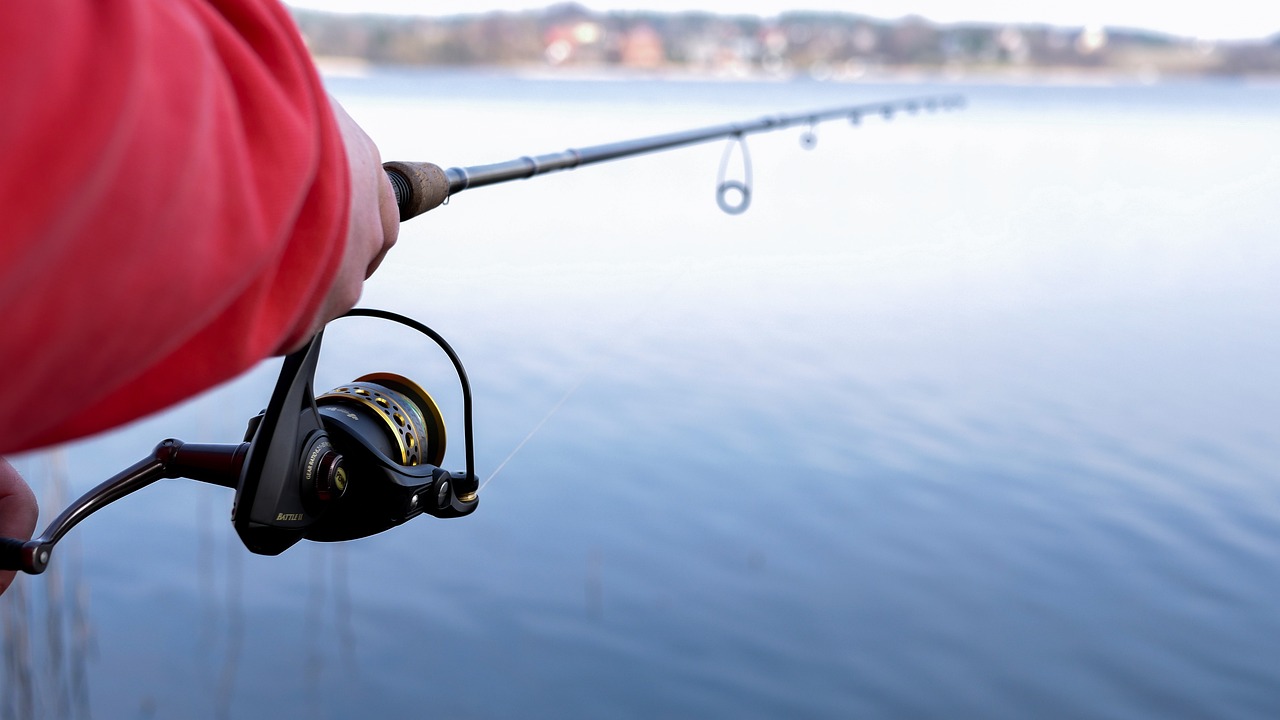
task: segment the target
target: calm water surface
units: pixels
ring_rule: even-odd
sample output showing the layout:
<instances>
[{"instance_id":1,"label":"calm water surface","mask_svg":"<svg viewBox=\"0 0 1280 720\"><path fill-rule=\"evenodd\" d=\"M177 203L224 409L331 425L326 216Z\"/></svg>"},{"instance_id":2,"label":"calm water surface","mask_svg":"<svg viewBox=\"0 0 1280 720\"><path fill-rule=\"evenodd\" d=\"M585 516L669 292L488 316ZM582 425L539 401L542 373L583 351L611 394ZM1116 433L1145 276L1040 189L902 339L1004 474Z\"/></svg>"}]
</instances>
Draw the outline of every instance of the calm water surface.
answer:
<instances>
[{"instance_id":1,"label":"calm water surface","mask_svg":"<svg viewBox=\"0 0 1280 720\"><path fill-rule=\"evenodd\" d=\"M968 94L965 113L822 125L814 152L798 147L799 130L751 138L756 202L742 217L719 214L712 194L722 147L714 145L469 192L410 224L362 303L411 314L441 331L462 354L476 390L478 463L486 476L538 428L483 493L477 514L455 521L422 520L355 544L300 546L275 559L249 555L227 523L231 492L180 481L152 488L77 527L56 559L57 574L27 579L0 601L6 655L0 716L191 717L700 717L1270 718L1280 713L1280 259L1280 87L1239 83L1102 87L550 81L496 75L386 73L331 84L390 157L468 165L757 116L944 90ZM181 408L56 454L19 458L51 515L63 501L144 455L162 437L231 442L268 398L275 363ZM449 466L461 466L460 402L447 364L409 331L353 319L328 332L319 385L332 386L377 369L406 373L434 391L453 425Z\"/></svg>"}]
</instances>

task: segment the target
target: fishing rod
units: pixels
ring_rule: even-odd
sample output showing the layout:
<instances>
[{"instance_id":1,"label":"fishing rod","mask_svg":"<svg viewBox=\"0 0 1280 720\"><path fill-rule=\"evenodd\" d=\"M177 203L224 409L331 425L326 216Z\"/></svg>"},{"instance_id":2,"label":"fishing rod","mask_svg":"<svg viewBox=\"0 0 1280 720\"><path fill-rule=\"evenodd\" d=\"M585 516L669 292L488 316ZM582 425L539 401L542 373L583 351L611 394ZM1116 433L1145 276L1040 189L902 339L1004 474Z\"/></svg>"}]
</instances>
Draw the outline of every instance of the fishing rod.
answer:
<instances>
[{"instance_id":1,"label":"fishing rod","mask_svg":"<svg viewBox=\"0 0 1280 720\"><path fill-rule=\"evenodd\" d=\"M929 112L964 108L966 101L961 95L941 95L877 102L785 115L768 116L752 121L731 123L520 158L491 164L443 169L430 163L396 161L385 163L384 168L394 189L402 223L445 203L453 196L465 190L534 177L538 175L728 138L733 139L743 152L744 181L728 180L724 177L731 145L722 159L717 189L717 204L728 214L740 214L748 208L751 199L750 163L744 136L804 125L808 128L801 138L801 146L811 150L816 144L815 126L828 120L847 119L856 126L866 116L879 116L887 120L902 112L916 114L922 109ZM728 199L735 190L739 194L736 201Z\"/></svg>"},{"instance_id":2,"label":"fishing rod","mask_svg":"<svg viewBox=\"0 0 1280 720\"><path fill-rule=\"evenodd\" d=\"M302 348L285 358L266 409L250 419L241 443L198 444L168 438L155 446L151 454L76 499L34 539L0 538L0 569L39 574L47 568L56 542L90 514L162 479L185 478L233 489L232 522L245 547L256 554L277 555L303 539L324 542L356 539L379 533L424 514L440 518L466 517L477 508L480 483L475 468L471 389L462 361L441 335L416 320L380 309L354 309L343 316L381 319L407 326L428 337L452 362L462 390L465 470L444 470L446 431L441 411L431 395L411 379L392 373L370 373L318 395L313 388L324 333L323 329ZM868 114L890 119L898 113L961 108L965 101L958 95L897 100L771 117L515 159L505 162L444 170L430 163L390 162L383 165L394 188L402 222L430 210L465 190L729 137L717 187L717 202L727 213L738 214L749 205L751 172L744 137L807 124L800 144L810 150L816 143L815 129L820 122L844 117L856 125ZM743 151L744 181L724 179L730 150L737 145ZM735 203L726 197L736 190L740 196Z\"/></svg>"}]
</instances>

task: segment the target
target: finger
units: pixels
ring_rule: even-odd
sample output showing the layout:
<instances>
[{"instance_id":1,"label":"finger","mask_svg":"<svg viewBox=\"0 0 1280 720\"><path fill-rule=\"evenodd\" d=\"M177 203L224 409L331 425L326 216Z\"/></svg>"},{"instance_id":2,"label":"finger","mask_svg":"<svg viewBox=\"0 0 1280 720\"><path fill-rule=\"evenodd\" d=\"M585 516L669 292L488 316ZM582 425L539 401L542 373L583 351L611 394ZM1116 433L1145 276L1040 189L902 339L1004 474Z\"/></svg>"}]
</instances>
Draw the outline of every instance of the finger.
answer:
<instances>
[{"instance_id":1,"label":"finger","mask_svg":"<svg viewBox=\"0 0 1280 720\"><path fill-rule=\"evenodd\" d=\"M0 536L25 540L30 538L34 531L38 514L38 509L35 497L30 488L12 466L4 459L0 457ZM0 572L0 593L4 592L11 584L16 574L12 571Z\"/></svg>"},{"instance_id":2,"label":"finger","mask_svg":"<svg viewBox=\"0 0 1280 720\"><path fill-rule=\"evenodd\" d=\"M367 266L365 278L371 276L380 265L389 251L395 244L398 238L399 226L399 213L395 199L394 191L385 173L379 170L379 177L378 199L382 230L383 234L381 247Z\"/></svg>"}]
</instances>

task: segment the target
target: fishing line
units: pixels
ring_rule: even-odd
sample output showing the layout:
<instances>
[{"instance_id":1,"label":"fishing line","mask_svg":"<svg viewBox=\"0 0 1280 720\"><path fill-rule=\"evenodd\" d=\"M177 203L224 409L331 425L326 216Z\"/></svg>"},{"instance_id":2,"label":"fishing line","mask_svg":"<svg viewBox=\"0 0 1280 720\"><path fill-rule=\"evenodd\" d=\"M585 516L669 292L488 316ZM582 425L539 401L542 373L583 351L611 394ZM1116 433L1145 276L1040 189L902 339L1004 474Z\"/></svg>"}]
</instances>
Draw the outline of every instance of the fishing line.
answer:
<instances>
[{"instance_id":1,"label":"fishing line","mask_svg":"<svg viewBox=\"0 0 1280 720\"><path fill-rule=\"evenodd\" d=\"M817 127L825 120L845 119L853 126L859 126L866 114L879 114L888 122L899 109L915 115L922 106L930 111L962 108L966 102L962 96L939 96L863 104L799 114L768 116L755 121L729 124L533 156L526 155L509 161L492 164L444 169L430 163L390 162L383 165L395 192L402 222L447 202L452 196L467 189L529 178L549 172L569 170L586 165L726 138L728 142L722 154L716 181L716 203L725 214L738 215L747 210L752 201L753 170L745 135L774 131L797 125L806 127L800 137L800 146L809 151L817 146ZM593 362L476 489L477 493L488 485L547 423L582 385L599 363ZM730 162L735 149L740 153L742 179L730 179L728 175Z\"/></svg>"},{"instance_id":2,"label":"fishing line","mask_svg":"<svg viewBox=\"0 0 1280 720\"><path fill-rule=\"evenodd\" d=\"M821 120L844 116L853 126L859 126L865 112L876 112L889 121L899 107L914 114L920 105L912 99L895 103L881 103L816 114L762 120L758 125L696 131L683 137L669 136L633 141L625 148L602 146L588 149L587 153L613 157L653 149L647 145L665 147L723 137L728 139L720 159L716 183L716 202L722 211L731 215L743 214L752 201L753 167L746 138L747 132L757 132L799 123L807 125L799 139L802 149L811 150L817 145L816 131ZM601 361L597 357L477 488L477 493L485 489L541 430L589 378ZM507 181L516 171L504 164L484 167L452 168L445 173L449 178L462 177L464 181L454 181L453 194L469 187ZM516 160L519 176L525 178L545 172L550 164L549 156L527 157ZM939 107L959 107L963 102L955 98L933 99L924 100L925 107L931 111ZM741 160L742 179L729 179L729 165L736 149ZM559 168L566 169L584 164L584 151L570 150L575 160ZM674 282L689 272L687 266L682 274L668 278L668 283L654 292L655 296L669 289ZM623 327L631 326L650 304L645 304ZM389 173L389 177L396 178L396 173Z\"/></svg>"},{"instance_id":3,"label":"fishing line","mask_svg":"<svg viewBox=\"0 0 1280 720\"><path fill-rule=\"evenodd\" d=\"M582 385L598 363L597 359L578 379L535 425L530 431L496 467L487 477L477 490L477 494L482 491L492 482L510 461L533 437Z\"/></svg>"},{"instance_id":4,"label":"fishing line","mask_svg":"<svg viewBox=\"0 0 1280 720\"><path fill-rule=\"evenodd\" d=\"M532 428L529 432L494 469L477 489L477 494L485 488L532 439L585 383L600 365L604 358L602 354L598 354L582 371L573 383ZM635 312L623 322L615 323L614 327L619 329L619 335L623 329L634 335L635 324L654 306L652 300L665 294L678 282L686 279L690 271L688 265L681 267L679 271L668 274L665 281L654 288L650 296L644 298Z\"/></svg>"}]
</instances>

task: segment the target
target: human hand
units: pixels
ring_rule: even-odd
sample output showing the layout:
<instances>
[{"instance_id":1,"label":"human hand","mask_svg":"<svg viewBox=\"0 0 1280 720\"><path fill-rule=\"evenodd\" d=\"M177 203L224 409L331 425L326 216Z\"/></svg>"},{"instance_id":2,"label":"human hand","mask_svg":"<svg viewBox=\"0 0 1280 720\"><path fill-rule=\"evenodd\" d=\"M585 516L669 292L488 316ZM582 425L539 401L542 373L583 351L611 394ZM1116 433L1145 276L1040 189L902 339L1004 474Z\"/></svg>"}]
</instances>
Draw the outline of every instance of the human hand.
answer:
<instances>
[{"instance_id":1,"label":"human hand","mask_svg":"<svg viewBox=\"0 0 1280 720\"><path fill-rule=\"evenodd\" d=\"M0 458L0 537L14 538L24 540L29 539L34 531L38 514L36 499L30 488L16 471L4 458ZM0 595L11 585L15 575L14 571L0 572Z\"/></svg>"},{"instance_id":2,"label":"human hand","mask_svg":"<svg viewBox=\"0 0 1280 720\"><path fill-rule=\"evenodd\" d=\"M392 187L382 166L380 154L376 145L335 99L330 96L330 103L346 147L351 183L350 213L344 255L340 266L308 336L320 330L324 324L351 309L359 299L363 283L376 269L397 239L399 228L399 211Z\"/></svg>"}]
</instances>

